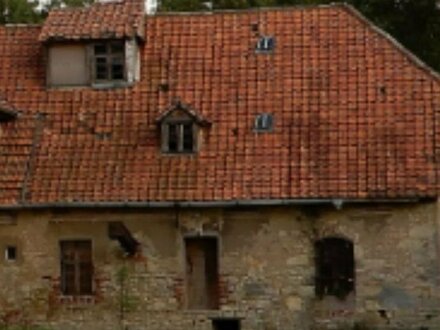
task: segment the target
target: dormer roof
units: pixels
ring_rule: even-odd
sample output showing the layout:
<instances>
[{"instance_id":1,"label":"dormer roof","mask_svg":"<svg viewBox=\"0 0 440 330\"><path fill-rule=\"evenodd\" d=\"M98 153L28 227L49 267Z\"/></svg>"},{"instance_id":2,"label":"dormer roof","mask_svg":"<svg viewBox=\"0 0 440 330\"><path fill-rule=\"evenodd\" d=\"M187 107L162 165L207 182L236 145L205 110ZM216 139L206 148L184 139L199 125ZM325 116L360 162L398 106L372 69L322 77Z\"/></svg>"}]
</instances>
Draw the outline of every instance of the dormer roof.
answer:
<instances>
[{"instance_id":1,"label":"dormer roof","mask_svg":"<svg viewBox=\"0 0 440 330\"><path fill-rule=\"evenodd\" d=\"M64 8L52 10L46 20L39 36L40 42L76 40L105 39L144 38L144 5L142 0L115 0L115 1L103 3L96 3L88 7L82 8Z\"/></svg>"},{"instance_id":2,"label":"dormer roof","mask_svg":"<svg viewBox=\"0 0 440 330\"><path fill-rule=\"evenodd\" d=\"M210 126L211 122L205 118L200 114L193 108L188 104L183 103L180 99L173 100L171 104L155 121L159 124L166 120L166 119L170 117L177 112L184 114L191 119L196 123L201 126Z\"/></svg>"}]
</instances>

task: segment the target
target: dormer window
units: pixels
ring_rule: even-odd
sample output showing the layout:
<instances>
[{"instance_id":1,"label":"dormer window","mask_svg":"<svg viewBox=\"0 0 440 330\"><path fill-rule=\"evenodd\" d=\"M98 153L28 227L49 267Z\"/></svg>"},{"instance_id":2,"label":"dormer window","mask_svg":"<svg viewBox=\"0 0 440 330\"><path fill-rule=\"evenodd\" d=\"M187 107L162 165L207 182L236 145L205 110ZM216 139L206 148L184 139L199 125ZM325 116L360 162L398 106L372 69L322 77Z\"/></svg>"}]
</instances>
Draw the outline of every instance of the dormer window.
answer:
<instances>
[{"instance_id":1,"label":"dormer window","mask_svg":"<svg viewBox=\"0 0 440 330\"><path fill-rule=\"evenodd\" d=\"M197 141L196 130L195 124L191 121L184 121L182 122L167 122L165 125L165 139L167 140L165 144L166 148L165 152L172 153L191 153L196 151L196 147L195 142Z\"/></svg>"},{"instance_id":2,"label":"dormer window","mask_svg":"<svg viewBox=\"0 0 440 330\"><path fill-rule=\"evenodd\" d=\"M257 43L256 50L257 53L269 53L273 51L275 47L275 41L274 37L268 36L261 36Z\"/></svg>"},{"instance_id":3,"label":"dormer window","mask_svg":"<svg viewBox=\"0 0 440 330\"><path fill-rule=\"evenodd\" d=\"M96 82L121 81L125 78L125 74L124 64L125 60L124 41L113 41L111 42L102 42L94 44L93 48L94 64L94 76Z\"/></svg>"},{"instance_id":4,"label":"dormer window","mask_svg":"<svg viewBox=\"0 0 440 330\"><path fill-rule=\"evenodd\" d=\"M91 86L100 88L125 86L139 79L139 64L138 47L135 40L104 40L102 41L76 42L49 45L48 52L48 85L55 87Z\"/></svg>"},{"instance_id":5,"label":"dormer window","mask_svg":"<svg viewBox=\"0 0 440 330\"><path fill-rule=\"evenodd\" d=\"M202 132L202 128L210 125L209 122L197 115L196 112L187 105L177 101L163 114L157 119L161 132L161 152L168 154L190 154L195 153L199 150L200 144L200 136Z\"/></svg>"},{"instance_id":6,"label":"dormer window","mask_svg":"<svg viewBox=\"0 0 440 330\"><path fill-rule=\"evenodd\" d=\"M84 87L88 86L99 89L106 88L127 87L140 80L140 47L145 39L144 1L114 1L103 3L96 1L86 8L79 10L75 8L66 8L51 10L40 32L39 39L45 46L47 58L47 86L52 87Z\"/></svg>"}]
</instances>

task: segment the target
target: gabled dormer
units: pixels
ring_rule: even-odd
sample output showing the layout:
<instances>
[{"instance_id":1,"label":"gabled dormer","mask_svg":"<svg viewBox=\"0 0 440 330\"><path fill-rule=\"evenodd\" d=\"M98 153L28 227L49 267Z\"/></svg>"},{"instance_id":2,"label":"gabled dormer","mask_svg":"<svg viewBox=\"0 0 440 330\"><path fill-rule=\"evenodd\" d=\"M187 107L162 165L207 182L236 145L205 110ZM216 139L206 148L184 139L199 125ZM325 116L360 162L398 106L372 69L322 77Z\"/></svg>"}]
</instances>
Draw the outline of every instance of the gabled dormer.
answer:
<instances>
[{"instance_id":1,"label":"gabled dormer","mask_svg":"<svg viewBox=\"0 0 440 330\"><path fill-rule=\"evenodd\" d=\"M139 80L140 74L140 65L139 46L144 40L144 2L140 0L128 0L97 3L85 8L65 8L51 11L43 26L39 39L44 45L46 50L46 79L48 87L73 87L88 86L102 88L124 87Z\"/></svg>"},{"instance_id":2,"label":"gabled dormer","mask_svg":"<svg viewBox=\"0 0 440 330\"><path fill-rule=\"evenodd\" d=\"M161 135L161 152L168 154L192 154L197 153L201 146L202 134L204 128L208 128L212 125L210 122L198 114L194 109L178 100L173 103L157 120L157 123L160 129Z\"/></svg>"}]
</instances>

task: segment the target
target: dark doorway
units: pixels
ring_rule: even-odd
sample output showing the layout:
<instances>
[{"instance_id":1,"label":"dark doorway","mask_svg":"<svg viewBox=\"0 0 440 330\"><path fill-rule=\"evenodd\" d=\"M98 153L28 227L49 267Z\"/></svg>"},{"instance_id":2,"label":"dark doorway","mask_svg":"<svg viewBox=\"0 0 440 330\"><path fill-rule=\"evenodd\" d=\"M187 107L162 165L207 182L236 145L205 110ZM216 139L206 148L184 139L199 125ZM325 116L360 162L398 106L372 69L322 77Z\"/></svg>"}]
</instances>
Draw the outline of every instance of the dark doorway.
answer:
<instances>
[{"instance_id":1,"label":"dark doorway","mask_svg":"<svg viewBox=\"0 0 440 330\"><path fill-rule=\"evenodd\" d=\"M215 319L217 320L212 320L213 328L213 330L240 330L240 320L234 319Z\"/></svg>"},{"instance_id":2,"label":"dark doorway","mask_svg":"<svg viewBox=\"0 0 440 330\"><path fill-rule=\"evenodd\" d=\"M189 309L218 309L219 305L218 298L218 284L219 280L218 271L218 242L216 237L195 237L185 239L186 257L186 281L187 303Z\"/></svg>"},{"instance_id":3,"label":"dark doorway","mask_svg":"<svg viewBox=\"0 0 440 330\"><path fill-rule=\"evenodd\" d=\"M355 285L355 267L353 243L345 239L329 237L321 239L315 243L316 257L316 285L315 287L317 296L322 297L327 295L331 296L335 296L343 300L350 292L354 291Z\"/></svg>"}]
</instances>

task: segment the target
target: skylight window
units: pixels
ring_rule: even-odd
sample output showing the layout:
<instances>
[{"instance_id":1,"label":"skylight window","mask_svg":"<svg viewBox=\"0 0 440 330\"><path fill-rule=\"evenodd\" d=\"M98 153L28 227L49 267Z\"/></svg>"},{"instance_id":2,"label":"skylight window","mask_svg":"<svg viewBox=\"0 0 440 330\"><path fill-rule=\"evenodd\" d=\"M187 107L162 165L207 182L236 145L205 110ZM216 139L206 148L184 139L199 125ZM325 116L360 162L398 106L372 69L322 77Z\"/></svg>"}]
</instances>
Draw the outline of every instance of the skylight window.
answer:
<instances>
[{"instance_id":1,"label":"skylight window","mask_svg":"<svg viewBox=\"0 0 440 330\"><path fill-rule=\"evenodd\" d=\"M258 114L255 119L254 129L258 132L271 132L273 129L273 115L269 113L261 113L263 114Z\"/></svg>"},{"instance_id":2,"label":"skylight window","mask_svg":"<svg viewBox=\"0 0 440 330\"><path fill-rule=\"evenodd\" d=\"M269 53L273 51L275 47L275 41L274 37L268 36L262 36L258 41L256 48L256 51L259 53Z\"/></svg>"}]
</instances>

